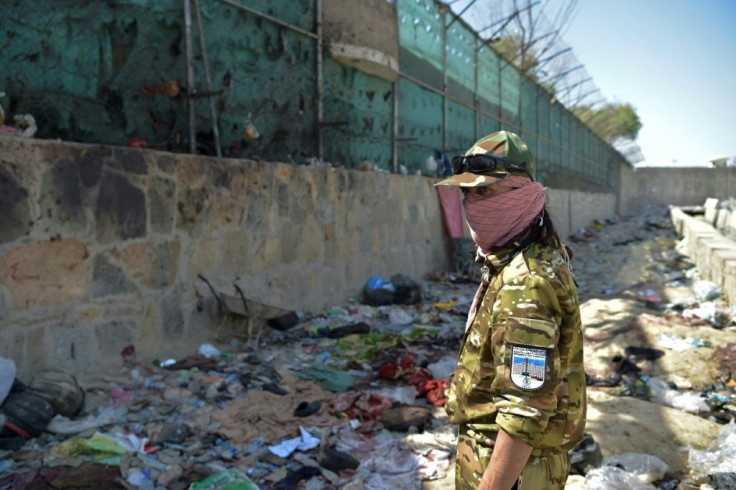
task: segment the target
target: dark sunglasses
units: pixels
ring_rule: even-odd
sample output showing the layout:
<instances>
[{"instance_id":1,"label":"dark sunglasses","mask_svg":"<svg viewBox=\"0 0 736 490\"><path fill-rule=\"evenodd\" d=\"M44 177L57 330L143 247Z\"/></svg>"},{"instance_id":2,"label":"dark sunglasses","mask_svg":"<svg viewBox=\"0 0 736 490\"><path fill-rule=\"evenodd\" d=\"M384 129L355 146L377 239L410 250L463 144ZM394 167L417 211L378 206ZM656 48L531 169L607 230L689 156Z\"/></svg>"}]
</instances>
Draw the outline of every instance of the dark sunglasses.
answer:
<instances>
[{"instance_id":1,"label":"dark sunglasses","mask_svg":"<svg viewBox=\"0 0 736 490\"><path fill-rule=\"evenodd\" d=\"M462 155L456 156L452 158L452 169L454 174L460 174L468 171L472 173L476 173L481 174L492 171L498 168L501 170L512 170L521 171L525 173L533 180L530 173L525 169L511 164L503 158L485 154L473 155L466 156Z\"/></svg>"}]
</instances>

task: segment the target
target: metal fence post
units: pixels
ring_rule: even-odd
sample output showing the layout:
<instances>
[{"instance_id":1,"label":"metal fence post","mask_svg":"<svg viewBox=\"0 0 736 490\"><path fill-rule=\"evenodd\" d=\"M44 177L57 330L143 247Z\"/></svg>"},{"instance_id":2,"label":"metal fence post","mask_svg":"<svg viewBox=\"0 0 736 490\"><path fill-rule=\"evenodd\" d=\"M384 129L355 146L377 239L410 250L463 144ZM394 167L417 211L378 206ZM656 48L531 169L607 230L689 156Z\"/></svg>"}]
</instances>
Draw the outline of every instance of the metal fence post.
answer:
<instances>
[{"instance_id":1,"label":"metal fence post","mask_svg":"<svg viewBox=\"0 0 736 490\"><path fill-rule=\"evenodd\" d=\"M317 150L319 161L324 160L323 120L324 116L323 95L323 61L322 52L323 46L322 25L323 19L322 4L322 0L315 0L316 30L317 37L316 42L316 99Z\"/></svg>"},{"instance_id":2,"label":"metal fence post","mask_svg":"<svg viewBox=\"0 0 736 490\"><path fill-rule=\"evenodd\" d=\"M443 16L442 23L443 27L442 31L443 59L442 57L443 77L442 93L443 101L443 137L442 142L443 148L443 152L447 154L448 146L448 136L447 134L448 118L447 79L447 38L448 28L445 21L444 14Z\"/></svg>"}]
</instances>

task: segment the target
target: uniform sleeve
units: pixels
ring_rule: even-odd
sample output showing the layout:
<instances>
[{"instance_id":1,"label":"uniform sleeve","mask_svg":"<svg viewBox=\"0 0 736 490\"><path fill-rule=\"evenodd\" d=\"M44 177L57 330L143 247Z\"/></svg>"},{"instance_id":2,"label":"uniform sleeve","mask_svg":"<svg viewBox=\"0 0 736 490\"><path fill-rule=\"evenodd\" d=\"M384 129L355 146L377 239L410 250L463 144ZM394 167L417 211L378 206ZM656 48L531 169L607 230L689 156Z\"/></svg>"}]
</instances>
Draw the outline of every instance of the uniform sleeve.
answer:
<instances>
[{"instance_id":1,"label":"uniform sleeve","mask_svg":"<svg viewBox=\"0 0 736 490\"><path fill-rule=\"evenodd\" d=\"M561 318L559 301L554 286L544 277L531 274L511 280L501 288L493 307L497 323L493 325L495 341L493 345L496 375L492 387L493 402L497 410L496 424L511 436L522 440L533 447L538 446L550 418L555 412L557 405L556 388L560 382L559 325Z\"/></svg>"}]
</instances>

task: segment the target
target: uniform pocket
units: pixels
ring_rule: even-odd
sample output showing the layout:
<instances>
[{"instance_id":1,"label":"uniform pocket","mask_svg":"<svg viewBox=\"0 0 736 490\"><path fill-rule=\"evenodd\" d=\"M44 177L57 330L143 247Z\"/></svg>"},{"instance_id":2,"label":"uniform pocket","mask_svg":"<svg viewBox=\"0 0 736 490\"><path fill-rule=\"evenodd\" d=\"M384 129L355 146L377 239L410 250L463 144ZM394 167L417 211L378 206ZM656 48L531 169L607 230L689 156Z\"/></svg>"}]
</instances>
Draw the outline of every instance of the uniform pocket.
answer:
<instances>
[{"instance_id":1,"label":"uniform pocket","mask_svg":"<svg viewBox=\"0 0 736 490\"><path fill-rule=\"evenodd\" d=\"M557 345L558 336L559 336L558 326L555 322L548 320L537 319L518 317L508 317L506 324L505 339L508 344L525 345L547 349L554 349Z\"/></svg>"}]
</instances>

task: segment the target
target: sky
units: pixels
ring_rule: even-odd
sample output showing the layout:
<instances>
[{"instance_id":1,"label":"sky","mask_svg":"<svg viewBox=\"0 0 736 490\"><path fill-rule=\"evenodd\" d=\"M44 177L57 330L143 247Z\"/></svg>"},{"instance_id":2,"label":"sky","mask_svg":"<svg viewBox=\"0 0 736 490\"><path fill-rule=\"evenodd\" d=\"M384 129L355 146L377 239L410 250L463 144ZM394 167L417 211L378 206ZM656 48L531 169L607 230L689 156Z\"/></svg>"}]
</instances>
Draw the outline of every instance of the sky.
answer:
<instances>
[{"instance_id":1,"label":"sky","mask_svg":"<svg viewBox=\"0 0 736 490\"><path fill-rule=\"evenodd\" d=\"M637 165L662 165L693 166L709 165L708 159L715 156L736 157L736 28L736 0L579 0L574 18L563 35L564 41L570 46L608 102L629 103L634 106L643 125L637 140L645 159Z\"/></svg>"}]
</instances>

